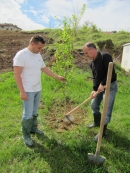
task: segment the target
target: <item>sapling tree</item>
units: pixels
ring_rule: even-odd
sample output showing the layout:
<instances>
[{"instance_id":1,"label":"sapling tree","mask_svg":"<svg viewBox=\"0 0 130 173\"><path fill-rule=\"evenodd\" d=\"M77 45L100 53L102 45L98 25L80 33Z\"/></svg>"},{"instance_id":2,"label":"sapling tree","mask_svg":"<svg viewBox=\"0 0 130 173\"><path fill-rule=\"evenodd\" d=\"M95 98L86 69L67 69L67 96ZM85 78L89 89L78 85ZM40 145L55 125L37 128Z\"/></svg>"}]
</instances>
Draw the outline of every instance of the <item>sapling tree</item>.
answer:
<instances>
[{"instance_id":1,"label":"sapling tree","mask_svg":"<svg viewBox=\"0 0 130 173\"><path fill-rule=\"evenodd\" d=\"M59 29L59 34L61 39L60 41L55 43L56 49L55 55L56 59L56 61L53 67L53 70L58 73L65 77L66 81L65 83L59 83L59 88L62 89L62 90L64 94L65 105L66 107L66 103L67 99L66 93L68 89L68 83L71 82L72 77L73 65L73 59L74 59L72 54L73 50L73 39L71 35L72 33L72 29L71 31L70 25L66 18L64 18L63 23L63 27L60 31Z\"/></svg>"},{"instance_id":2,"label":"sapling tree","mask_svg":"<svg viewBox=\"0 0 130 173\"><path fill-rule=\"evenodd\" d=\"M78 27L79 22L84 13L85 9L86 6L84 4L81 10L77 16L76 15L72 15L72 17L67 19L65 16L64 19L62 22L62 28L63 29L59 30L59 33L61 40L55 43L56 49L55 55L56 59L56 61L53 67L53 70L58 73L65 77L66 81L65 83L59 83L59 86L62 90L64 94L65 108L66 110L66 104L68 100L67 93L68 88L69 90L69 85L67 85L71 82L72 78L72 74L74 65L73 51L73 47L74 39L76 35L76 31Z\"/></svg>"}]
</instances>

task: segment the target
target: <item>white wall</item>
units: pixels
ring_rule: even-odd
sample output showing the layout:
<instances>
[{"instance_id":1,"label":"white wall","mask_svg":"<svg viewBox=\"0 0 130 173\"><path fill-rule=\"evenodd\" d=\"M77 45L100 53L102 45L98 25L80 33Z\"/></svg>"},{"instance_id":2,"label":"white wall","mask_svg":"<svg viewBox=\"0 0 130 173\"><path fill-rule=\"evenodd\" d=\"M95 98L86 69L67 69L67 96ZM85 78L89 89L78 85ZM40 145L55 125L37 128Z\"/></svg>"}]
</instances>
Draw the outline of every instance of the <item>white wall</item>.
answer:
<instances>
[{"instance_id":1,"label":"white wall","mask_svg":"<svg viewBox=\"0 0 130 173\"><path fill-rule=\"evenodd\" d=\"M126 43L128 44L123 45L123 51L122 58L121 67L125 69L125 70L130 72L130 43Z\"/></svg>"},{"instance_id":2,"label":"white wall","mask_svg":"<svg viewBox=\"0 0 130 173\"><path fill-rule=\"evenodd\" d=\"M13 26L7 26L1 27L0 25L0 30L11 30L16 31L21 29L16 28Z\"/></svg>"}]
</instances>

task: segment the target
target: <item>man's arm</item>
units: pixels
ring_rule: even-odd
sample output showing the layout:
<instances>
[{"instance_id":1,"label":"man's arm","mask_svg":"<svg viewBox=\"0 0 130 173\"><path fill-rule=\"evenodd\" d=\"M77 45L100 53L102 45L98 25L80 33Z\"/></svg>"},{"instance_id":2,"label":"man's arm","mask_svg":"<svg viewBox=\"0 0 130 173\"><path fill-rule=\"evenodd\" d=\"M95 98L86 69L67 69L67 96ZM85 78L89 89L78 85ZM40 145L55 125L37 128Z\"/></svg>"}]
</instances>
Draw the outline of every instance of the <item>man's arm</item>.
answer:
<instances>
[{"instance_id":1,"label":"man's arm","mask_svg":"<svg viewBox=\"0 0 130 173\"><path fill-rule=\"evenodd\" d=\"M113 62L112 57L110 54L106 54L103 56L102 54L102 58L103 64L106 70L106 75L102 81L101 82L98 88L99 93L100 92L104 91L104 85L106 85L107 77L108 69L110 61L111 62Z\"/></svg>"},{"instance_id":2,"label":"man's arm","mask_svg":"<svg viewBox=\"0 0 130 173\"><path fill-rule=\"evenodd\" d=\"M28 98L26 93L24 89L21 77L21 72L22 74L23 67L15 66L14 67L14 77L18 88L20 92L20 98L23 100L27 100Z\"/></svg>"},{"instance_id":3,"label":"man's arm","mask_svg":"<svg viewBox=\"0 0 130 173\"><path fill-rule=\"evenodd\" d=\"M106 70L106 74L104 78L103 80L102 78L101 85L106 85L107 76L108 68L110 62L113 62L112 57L110 54L106 54L102 55L103 59L102 58L103 64Z\"/></svg>"},{"instance_id":4,"label":"man's arm","mask_svg":"<svg viewBox=\"0 0 130 173\"><path fill-rule=\"evenodd\" d=\"M61 81L64 82L65 81L64 77L58 75L52 72L48 67L44 67L43 69L42 67L42 72L43 72L49 76L56 79Z\"/></svg>"}]
</instances>

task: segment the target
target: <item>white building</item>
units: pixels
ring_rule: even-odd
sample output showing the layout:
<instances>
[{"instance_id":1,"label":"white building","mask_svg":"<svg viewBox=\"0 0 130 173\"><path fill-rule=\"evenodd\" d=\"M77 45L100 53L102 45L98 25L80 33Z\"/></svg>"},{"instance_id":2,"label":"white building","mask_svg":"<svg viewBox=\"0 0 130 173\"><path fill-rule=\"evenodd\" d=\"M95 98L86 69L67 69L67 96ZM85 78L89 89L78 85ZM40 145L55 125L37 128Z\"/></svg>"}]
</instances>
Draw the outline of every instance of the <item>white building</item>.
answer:
<instances>
[{"instance_id":1,"label":"white building","mask_svg":"<svg viewBox=\"0 0 130 173\"><path fill-rule=\"evenodd\" d=\"M124 44L123 47L123 51L122 58L121 67L125 69L126 71L130 72L130 43L126 43L128 44Z\"/></svg>"},{"instance_id":2,"label":"white building","mask_svg":"<svg viewBox=\"0 0 130 173\"><path fill-rule=\"evenodd\" d=\"M2 23L4 24L0 24L0 30L6 30L19 31L23 29L17 27L17 26L10 23Z\"/></svg>"}]
</instances>

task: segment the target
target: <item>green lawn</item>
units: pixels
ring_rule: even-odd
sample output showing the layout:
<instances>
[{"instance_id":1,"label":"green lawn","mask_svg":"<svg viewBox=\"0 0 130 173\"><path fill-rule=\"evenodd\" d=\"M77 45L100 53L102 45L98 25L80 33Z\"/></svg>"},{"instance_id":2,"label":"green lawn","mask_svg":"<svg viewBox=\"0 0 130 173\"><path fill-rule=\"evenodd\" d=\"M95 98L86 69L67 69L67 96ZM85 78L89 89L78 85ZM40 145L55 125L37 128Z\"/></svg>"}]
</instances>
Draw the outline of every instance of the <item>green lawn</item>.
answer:
<instances>
[{"instance_id":1,"label":"green lawn","mask_svg":"<svg viewBox=\"0 0 130 173\"><path fill-rule=\"evenodd\" d=\"M64 115L64 106L65 106L63 90L59 86L59 82L43 74L42 77L42 84L43 88L42 92L41 105L39 109L39 126L44 132L44 136L32 136L35 143L35 147L31 148L26 147L22 142L21 125L22 103L19 97L19 92L16 86L12 72L0 74L0 114L0 172L3 173L129 173L130 171L130 99L129 95L130 91L130 74L121 69L119 65L116 65L116 70L118 77L118 91L113 111L113 114L111 122L108 127L107 136L102 141L100 155L101 155L107 158L102 167L89 163L87 156L90 153L95 153L96 149L96 144L93 140L94 135L98 134L99 128L91 129L92 130L86 128L87 124L92 122L93 120L90 107L90 103L83 105L80 110L73 115L81 117L80 121L67 130L63 130L62 132L58 132L56 128L52 128L56 124L58 119ZM68 88L66 93L66 97L68 101L73 107L78 105L88 97L92 88L92 82L89 78L91 75L88 70L84 71L76 68L72 74L72 81L68 84ZM51 115L56 118L53 122L51 119Z\"/></svg>"}]
</instances>

